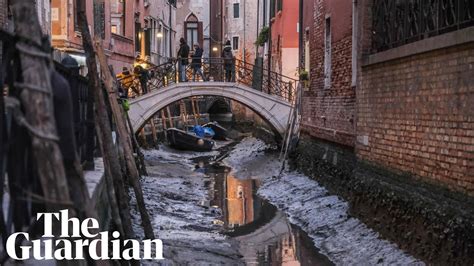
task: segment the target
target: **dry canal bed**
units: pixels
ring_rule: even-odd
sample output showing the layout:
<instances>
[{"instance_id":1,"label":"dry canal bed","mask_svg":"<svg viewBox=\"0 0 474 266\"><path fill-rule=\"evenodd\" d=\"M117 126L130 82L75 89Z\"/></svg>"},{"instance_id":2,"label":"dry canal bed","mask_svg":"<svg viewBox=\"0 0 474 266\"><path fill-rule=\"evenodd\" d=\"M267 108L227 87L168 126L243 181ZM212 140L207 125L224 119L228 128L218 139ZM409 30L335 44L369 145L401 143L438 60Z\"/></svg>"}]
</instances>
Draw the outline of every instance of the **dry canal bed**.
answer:
<instances>
[{"instance_id":1,"label":"dry canal bed","mask_svg":"<svg viewBox=\"0 0 474 266\"><path fill-rule=\"evenodd\" d=\"M347 203L335 196L328 195L327 191L312 180L297 173L288 172L278 175L280 164L276 159L275 152L268 151L269 147L256 138L246 138L237 143L221 142L218 150L208 153L198 153L177 151L165 146L145 152L149 175L142 180L145 198L156 234L163 240L165 261L159 263L166 265L215 265L219 264L232 265L280 265L285 264L306 265L420 263L412 257L397 248L394 244L378 238L378 234L347 214ZM136 232L142 236L138 212L134 204L133 217ZM153 265L158 263L150 261L143 264Z\"/></svg>"}]
</instances>

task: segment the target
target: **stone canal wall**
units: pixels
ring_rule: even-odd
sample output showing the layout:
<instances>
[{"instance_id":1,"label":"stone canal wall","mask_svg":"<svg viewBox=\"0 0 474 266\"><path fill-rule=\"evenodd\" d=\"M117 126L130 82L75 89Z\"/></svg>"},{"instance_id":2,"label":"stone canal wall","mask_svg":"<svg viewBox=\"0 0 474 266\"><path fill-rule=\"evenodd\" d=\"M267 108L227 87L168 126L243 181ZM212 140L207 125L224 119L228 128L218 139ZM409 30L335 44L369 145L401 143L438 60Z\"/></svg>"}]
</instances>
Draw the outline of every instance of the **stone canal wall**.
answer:
<instances>
[{"instance_id":1,"label":"stone canal wall","mask_svg":"<svg viewBox=\"0 0 474 266\"><path fill-rule=\"evenodd\" d=\"M291 165L317 181L331 192L345 198L350 204L351 214L355 216L377 231L385 238L395 242L403 249L415 256L425 261L437 264L457 264L472 265L474 261L474 199L463 194L453 192L447 189L390 172L379 167L358 161L351 148L336 145L304 135L300 141L298 148L291 156Z\"/></svg>"}]
</instances>

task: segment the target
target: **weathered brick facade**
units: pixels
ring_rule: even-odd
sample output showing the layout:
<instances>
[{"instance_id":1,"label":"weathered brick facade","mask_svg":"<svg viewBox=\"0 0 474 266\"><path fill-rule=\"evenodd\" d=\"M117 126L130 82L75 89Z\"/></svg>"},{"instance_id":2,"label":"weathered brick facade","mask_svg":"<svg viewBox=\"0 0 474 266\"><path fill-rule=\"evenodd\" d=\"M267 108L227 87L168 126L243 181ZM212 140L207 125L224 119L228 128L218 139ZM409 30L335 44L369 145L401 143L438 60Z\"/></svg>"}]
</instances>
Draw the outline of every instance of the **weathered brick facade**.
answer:
<instances>
[{"instance_id":1,"label":"weathered brick facade","mask_svg":"<svg viewBox=\"0 0 474 266\"><path fill-rule=\"evenodd\" d=\"M470 194L474 196L474 40L472 27L413 43L377 54L370 54L370 29L371 23L370 12L362 12L360 19L362 27L359 32L361 39L361 64L357 94L357 137L356 152L359 159L399 173ZM360 9L370 10L370 1L362 1Z\"/></svg>"},{"instance_id":2,"label":"weathered brick facade","mask_svg":"<svg viewBox=\"0 0 474 266\"><path fill-rule=\"evenodd\" d=\"M363 68L358 95L358 118L357 129L360 141L357 145L357 154L359 158L404 172L408 172L431 181L444 184L453 189L474 193L474 118L473 114L474 98L474 43L438 50ZM366 136L366 145L361 140Z\"/></svg>"},{"instance_id":3,"label":"weathered brick facade","mask_svg":"<svg viewBox=\"0 0 474 266\"><path fill-rule=\"evenodd\" d=\"M355 89L351 85L352 71L352 24L351 20L352 14L352 2L341 0L326 1L314 2L314 16L313 25L310 29L310 61L310 88L303 94L303 107L302 130L311 136L349 146L353 146L355 141L354 133L355 123ZM331 82L329 87L325 85L325 50L326 18L330 18L331 42Z\"/></svg>"}]
</instances>

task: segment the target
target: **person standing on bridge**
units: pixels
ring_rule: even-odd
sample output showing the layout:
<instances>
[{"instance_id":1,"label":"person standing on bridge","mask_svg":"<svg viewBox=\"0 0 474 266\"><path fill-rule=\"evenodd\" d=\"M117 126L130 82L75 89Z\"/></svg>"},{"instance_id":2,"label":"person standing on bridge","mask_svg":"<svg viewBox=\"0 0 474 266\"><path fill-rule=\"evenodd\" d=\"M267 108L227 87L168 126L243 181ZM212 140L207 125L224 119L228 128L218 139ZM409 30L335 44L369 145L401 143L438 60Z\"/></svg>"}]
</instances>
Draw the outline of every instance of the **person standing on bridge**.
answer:
<instances>
[{"instance_id":1,"label":"person standing on bridge","mask_svg":"<svg viewBox=\"0 0 474 266\"><path fill-rule=\"evenodd\" d=\"M225 44L225 46L222 52L222 57L224 62L225 78L226 81L229 82L233 81L234 60L234 57L232 53L232 49L231 44L229 40L227 40Z\"/></svg>"},{"instance_id":2,"label":"person standing on bridge","mask_svg":"<svg viewBox=\"0 0 474 266\"><path fill-rule=\"evenodd\" d=\"M203 49L201 48L200 47L198 43L195 43L194 46L194 53L192 56L192 62L191 64L193 72L193 82L195 82L196 78L196 74L200 75L203 81L207 81L205 79L201 67L202 69L202 61Z\"/></svg>"},{"instance_id":3,"label":"person standing on bridge","mask_svg":"<svg viewBox=\"0 0 474 266\"><path fill-rule=\"evenodd\" d=\"M179 81L182 82L186 82L188 81L186 75L186 67L189 63L188 59L189 55L190 48L183 37L180 40L180 47L178 51L178 61L179 77Z\"/></svg>"}]
</instances>

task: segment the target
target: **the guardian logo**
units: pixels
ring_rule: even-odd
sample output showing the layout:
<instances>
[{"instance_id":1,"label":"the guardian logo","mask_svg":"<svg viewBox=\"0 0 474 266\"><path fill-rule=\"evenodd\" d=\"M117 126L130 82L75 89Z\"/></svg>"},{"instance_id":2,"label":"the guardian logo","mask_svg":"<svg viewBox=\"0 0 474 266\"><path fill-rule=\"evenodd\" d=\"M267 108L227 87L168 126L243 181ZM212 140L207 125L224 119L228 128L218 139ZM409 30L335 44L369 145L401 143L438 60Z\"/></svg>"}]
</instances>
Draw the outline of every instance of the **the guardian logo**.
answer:
<instances>
[{"instance_id":1,"label":"the guardian logo","mask_svg":"<svg viewBox=\"0 0 474 266\"><path fill-rule=\"evenodd\" d=\"M37 260L79 260L89 257L95 260L107 260L111 259L116 260L138 260L142 259L153 260L158 260L163 259L163 246L162 241L158 239L138 241L133 239L120 241L120 233L116 231L112 233L112 239L109 239L109 232L92 233L90 231L96 232L99 228L99 224L97 220L91 218L85 219L81 224L78 218L68 218L68 210L63 210L58 213L39 213L36 220L44 219L44 234L42 239L33 240L24 245L23 243L17 250L15 246L18 236L23 236L26 241L30 241L28 233L20 232L12 234L8 239L6 245L7 254L13 259L18 260L36 259ZM60 223L61 229L61 235L55 239L52 231L53 219L57 219ZM83 253L88 251L88 255Z\"/></svg>"}]
</instances>

